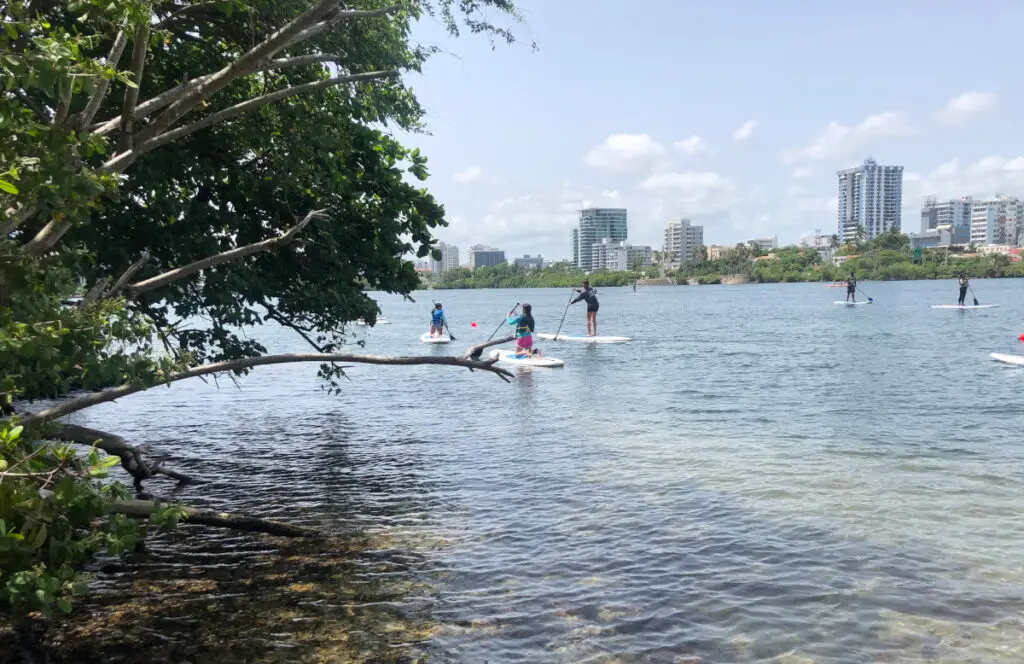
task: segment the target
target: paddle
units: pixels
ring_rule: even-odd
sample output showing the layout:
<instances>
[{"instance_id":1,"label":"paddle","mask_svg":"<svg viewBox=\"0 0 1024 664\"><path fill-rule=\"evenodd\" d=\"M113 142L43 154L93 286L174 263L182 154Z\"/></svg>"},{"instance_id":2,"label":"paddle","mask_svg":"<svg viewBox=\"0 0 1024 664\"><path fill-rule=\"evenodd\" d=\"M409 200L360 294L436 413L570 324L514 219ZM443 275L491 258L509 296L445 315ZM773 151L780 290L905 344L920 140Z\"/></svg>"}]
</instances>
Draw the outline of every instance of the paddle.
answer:
<instances>
[{"instance_id":1,"label":"paddle","mask_svg":"<svg viewBox=\"0 0 1024 664\"><path fill-rule=\"evenodd\" d=\"M572 302L573 297L577 291L573 290L569 296L569 300L564 310L562 318L554 336L553 340L557 340L558 335L566 317L568 309Z\"/></svg>"},{"instance_id":2,"label":"paddle","mask_svg":"<svg viewBox=\"0 0 1024 664\"><path fill-rule=\"evenodd\" d=\"M443 327L448 331L449 337L451 341L457 341L456 337L452 334L449 327L447 322L446 317L443 316L442 321L443 319ZM436 306L436 302L432 299L432 303Z\"/></svg>"},{"instance_id":3,"label":"paddle","mask_svg":"<svg viewBox=\"0 0 1024 664\"><path fill-rule=\"evenodd\" d=\"M507 321L502 321L496 328L488 338L488 343L493 338L506 322ZM506 319L514 313L516 309L521 305L517 302L513 309L507 314Z\"/></svg>"},{"instance_id":4,"label":"paddle","mask_svg":"<svg viewBox=\"0 0 1024 664\"><path fill-rule=\"evenodd\" d=\"M979 300L977 299L972 287L969 283L969 288L972 295L974 306L980 306Z\"/></svg>"},{"instance_id":5,"label":"paddle","mask_svg":"<svg viewBox=\"0 0 1024 664\"><path fill-rule=\"evenodd\" d=\"M858 285L857 290L859 292L866 297L867 297L868 302L873 302L873 298L869 297Z\"/></svg>"}]
</instances>

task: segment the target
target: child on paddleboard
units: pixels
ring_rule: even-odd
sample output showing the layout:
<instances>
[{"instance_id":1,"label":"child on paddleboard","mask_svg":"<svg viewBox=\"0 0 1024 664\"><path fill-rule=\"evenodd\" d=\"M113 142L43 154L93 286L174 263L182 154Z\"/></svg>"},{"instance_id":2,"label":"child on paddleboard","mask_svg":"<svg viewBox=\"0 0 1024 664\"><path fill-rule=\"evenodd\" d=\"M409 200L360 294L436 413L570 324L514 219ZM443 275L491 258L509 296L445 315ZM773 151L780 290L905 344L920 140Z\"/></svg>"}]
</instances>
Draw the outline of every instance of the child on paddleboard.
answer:
<instances>
[{"instance_id":1,"label":"child on paddleboard","mask_svg":"<svg viewBox=\"0 0 1024 664\"><path fill-rule=\"evenodd\" d=\"M591 288L590 283L588 279L584 279L582 283L583 289L574 289L579 295L570 303L573 304L586 300L587 306L586 320L587 332L587 336L597 336L597 327L596 318L599 307L596 289Z\"/></svg>"},{"instance_id":2,"label":"child on paddleboard","mask_svg":"<svg viewBox=\"0 0 1024 664\"><path fill-rule=\"evenodd\" d=\"M432 313L430 328L430 335L439 337L443 335L445 320L443 307L441 303L436 303Z\"/></svg>"},{"instance_id":3,"label":"child on paddleboard","mask_svg":"<svg viewBox=\"0 0 1024 664\"><path fill-rule=\"evenodd\" d=\"M514 317L509 315L507 318L507 323L515 327L515 349L517 358L532 357L541 357L540 350L532 348L532 338L535 327L535 322L532 316L532 306L529 304L522 304L522 314Z\"/></svg>"}]
</instances>

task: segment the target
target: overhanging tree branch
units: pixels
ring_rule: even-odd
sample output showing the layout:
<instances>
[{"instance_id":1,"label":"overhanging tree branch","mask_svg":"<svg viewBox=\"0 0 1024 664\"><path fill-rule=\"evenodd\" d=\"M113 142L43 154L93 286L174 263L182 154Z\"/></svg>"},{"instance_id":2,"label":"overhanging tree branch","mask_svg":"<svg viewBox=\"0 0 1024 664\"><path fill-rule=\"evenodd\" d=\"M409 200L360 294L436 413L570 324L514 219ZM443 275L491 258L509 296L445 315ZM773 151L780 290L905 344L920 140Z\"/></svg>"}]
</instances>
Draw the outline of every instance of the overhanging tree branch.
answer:
<instances>
[{"instance_id":1,"label":"overhanging tree branch","mask_svg":"<svg viewBox=\"0 0 1024 664\"><path fill-rule=\"evenodd\" d=\"M73 124L80 130L86 128L91 124L103 101L109 88L110 80L104 77L99 80L85 108ZM106 64L116 69L119 61L127 44L127 36L124 30L119 30L107 58Z\"/></svg>"},{"instance_id":2,"label":"overhanging tree branch","mask_svg":"<svg viewBox=\"0 0 1024 664\"><path fill-rule=\"evenodd\" d=\"M135 121L142 119L172 103L211 78L215 74L208 74L185 82L158 95L137 106L135 113ZM306 55L286 58L275 59L264 64L257 68L253 73L304 66L317 63L336 62L342 59L339 55ZM115 117L94 127L94 133L106 135L117 129L120 125L121 117Z\"/></svg>"},{"instance_id":3,"label":"overhanging tree branch","mask_svg":"<svg viewBox=\"0 0 1024 664\"><path fill-rule=\"evenodd\" d=\"M183 117L205 101L238 79L256 71L283 49L295 44L304 31L327 19L333 22L378 16L400 9L400 4L373 10L340 10L341 0L319 0L310 8L228 65L220 70L204 78L203 82L193 86L171 103L144 128L135 138L136 145L140 146L160 137ZM23 245L22 251L33 256L43 255L52 248L71 227L71 221L52 219L28 242ZM112 173L124 172L145 150L132 149L118 155L104 165L103 170ZM38 210L34 206L29 206L31 216Z\"/></svg>"},{"instance_id":4,"label":"overhanging tree branch","mask_svg":"<svg viewBox=\"0 0 1024 664\"><path fill-rule=\"evenodd\" d=\"M326 88L356 82L398 76L401 72L393 71L376 71L337 77L290 87L243 102L219 111L190 124L167 132L136 147L140 155L182 138L202 129L225 121L261 107L288 97L314 92ZM111 162L116 162L120 156Z\"/></svg>"},{"instance_id":5,"label":"overhanging tree branch","mask_svg":"<svg viewBox=\"0 0 1024 664\"><path fill-rule=\"evenodd\" d=\"M326 210L317 210L311 212L296 225L280 236L240 247L211 256L140 282L127 286L124 290L132 297L136 296L198 273L202 270L207 269L260 252L286 245L294 240L298 235L313 219L326 217Z\"/></svg>"},{"instance_id":6,"label":"overhanging tree branch","mask_svg":"<svg viewBox=\"0 0 1024 664\"><path fill-rule=\"evenodd\" d=\"M126 87L121 116L121 127L122 135L119 151L124 152L132 149L135 131L135 111L140 92L146 56L148 52L149 44L150 24L148 20L142 20L135 30L131 67L131 77L134 85ZM145 15L149 17L149 11Z\"/></svg>"},{"instance_id":7,"label":"overhanging tree branch","mask_svg":"<svg viewBox=\"0 0 1024 664\"><path fill-rule=\"evenodd\" d=\"M104 297L109 298L116 297L129 283L134 277L144 266L150 259L150 254L144 251L138 260L132 263L112 287L105 293Z\"/></svg>"},{"instance_id":8,"label":"overhanging tree branch","mask_svg":"<svg viewBox=\"0 0 1024 664\"><path fill-rule=\"evenodd\" d=\"M99 404L108 402L161 385L165 385L190 378L251 368L261 366L310 362L327 363L343 363L401 366L428 365L463 367L472 370L477 369L494 373L508 383L513 376L511 372L496 365L496 359L476 360L451 356L416 356L404 357L335 353L326 354L316 353L294 353L244 358L203 365L170 376L164 381L155 385L129 384L67 400L55 406L21 418L19 423L27 427L36 426Z\"/></svg>"}]
</instances>

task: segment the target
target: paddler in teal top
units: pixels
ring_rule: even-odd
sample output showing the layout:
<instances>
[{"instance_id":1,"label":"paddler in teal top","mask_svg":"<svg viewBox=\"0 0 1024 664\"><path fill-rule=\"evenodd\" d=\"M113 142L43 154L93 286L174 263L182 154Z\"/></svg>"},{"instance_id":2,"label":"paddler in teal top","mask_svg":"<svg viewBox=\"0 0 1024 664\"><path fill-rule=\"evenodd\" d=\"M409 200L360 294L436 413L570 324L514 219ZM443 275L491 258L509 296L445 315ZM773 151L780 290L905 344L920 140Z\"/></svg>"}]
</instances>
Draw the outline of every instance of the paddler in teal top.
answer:
<instances>
[{"instance_id":1,"label":"paddler in teal top","mask_svg":"<svg viewBox=\"0 0 1024 664\"><path fill-rule=\"evenodd\" d=\"M430 330L430 336L435 337L441 337L444 333L444 326L446 323L443 307L441 303L436 303L435 307L432 311Z\"/></svg>"},{"instance_id":2,"label":"paddler in teal top","mask_svg":"<svg viewBox=\"0 0 1024 664\"><path fill-rule=\"evenodd\" d=\"M517 358L534 357L541 357L540 350L532 348L532 338L535 328L535 322L532 316L532 306L529 304L522 304L522 314L518 316L508 316L506 320L508 324L515 327L515 339L516 337L515 349Z\"/></svg>"}]
</instances>

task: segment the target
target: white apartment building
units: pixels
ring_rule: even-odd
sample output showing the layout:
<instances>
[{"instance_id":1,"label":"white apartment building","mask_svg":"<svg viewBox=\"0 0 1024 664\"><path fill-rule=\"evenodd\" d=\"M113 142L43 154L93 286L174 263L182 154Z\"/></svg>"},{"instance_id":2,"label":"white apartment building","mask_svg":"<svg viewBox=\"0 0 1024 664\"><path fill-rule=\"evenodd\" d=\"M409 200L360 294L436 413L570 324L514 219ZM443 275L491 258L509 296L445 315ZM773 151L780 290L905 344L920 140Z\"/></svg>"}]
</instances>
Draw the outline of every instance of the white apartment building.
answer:
<instances>
[{"instance_id":1,"label":"white apartment building","mask_svg":"<svg viewBox=\"0 0 1024 664\"><path fill-rule=\"evenodd\" d=\"M755 238L747 241L747 244L754 243L759 249L767 251L778 248L778 240L777 236L769 236L771 237Z\"/></svg>"},{"instance_id":2,"label":"white apartment building","mask_svg":"<svg viewBox=\"0 0 1024 664\"><path fill-rule=\"evenodd\" d=\"M676 267L685 262L693 261L693 250L698 246L703 244L703 225L693 225L689 219L670 220L666 225L663 249L668 267Z\"/></svg>"},{"instance_id":3,"label":"white apartment building","mask_svg":"<svg viewBox=\"0 0 1024 664\"><path fill-rule=\"evenodd\" d=\"M977 245L1009 245L1017 248L1021 239L1021 232L1024 228L1024 202L1015 197L1009 197L997 194L995 198L990 200L975 201L971 209L971 220L970 243Z\"/></svg>"},{"instance_id":4,"label":"white apartment building","mask_svg":"<svg viewBox=\"0 0 1024 664\"><path fill-rule=\"evenodd\" d=\"M430 263L431 270L435 275L439 276L445 272L455 269L459 267L459 250L457 246L451 245L441 242L437 246L441 253L441 260L431 260Z\"/></svg>"},{"instance_id":5,"label":"white apartment building","mask_svg":"<svg viewBox=\"0 0 1024 664\"><path fill-rule=\"evenodd\" d=\"M544 260L541 255L533 256L527 254L521 257L516 258L512 261L515 266L530 270L536 270L544 268Z\"/></svg>"},{"instance_id":6,"label":"white apartment building","mask_svg":"<svg viewBox=\"0 0 1024 664\"><path fill-rule=\"evenodd\" d=\"M648 245L632 245L626 242L614 242L606 237L599 242L593 243L591 250L593 270L602 269L613 271L632 271L634 267L634 260L638 261L640 267L648 267L652 265L653 249Z\"/></svg>"},{"instance_id":7,"label":"white apartment building","mask_svg":"<svg viewBox=\"0 0 1024 664\"><path fill-rule=\"evenodd\" d=\"M949 227L953 244L967 244L971 238L972 215L975 202L971 197L967 197L958 199L940 200L933 196L924 198L921 211L921 234L925 235L941 227Z\"/></svg>"},{"instance_id":8,"label":"white apartment building","mask_svg":"<svg viewBox=\"0 0 1024 664\"><path fill-rule=\"evenodd\" d=\"M869 157L862 166L838 171L838 235L843 242L855 240L858 227L864 228L868 240L893 228L900 229L902 213L902 188L903 166L881 166Z\"/></svg>"}]
</instances>

